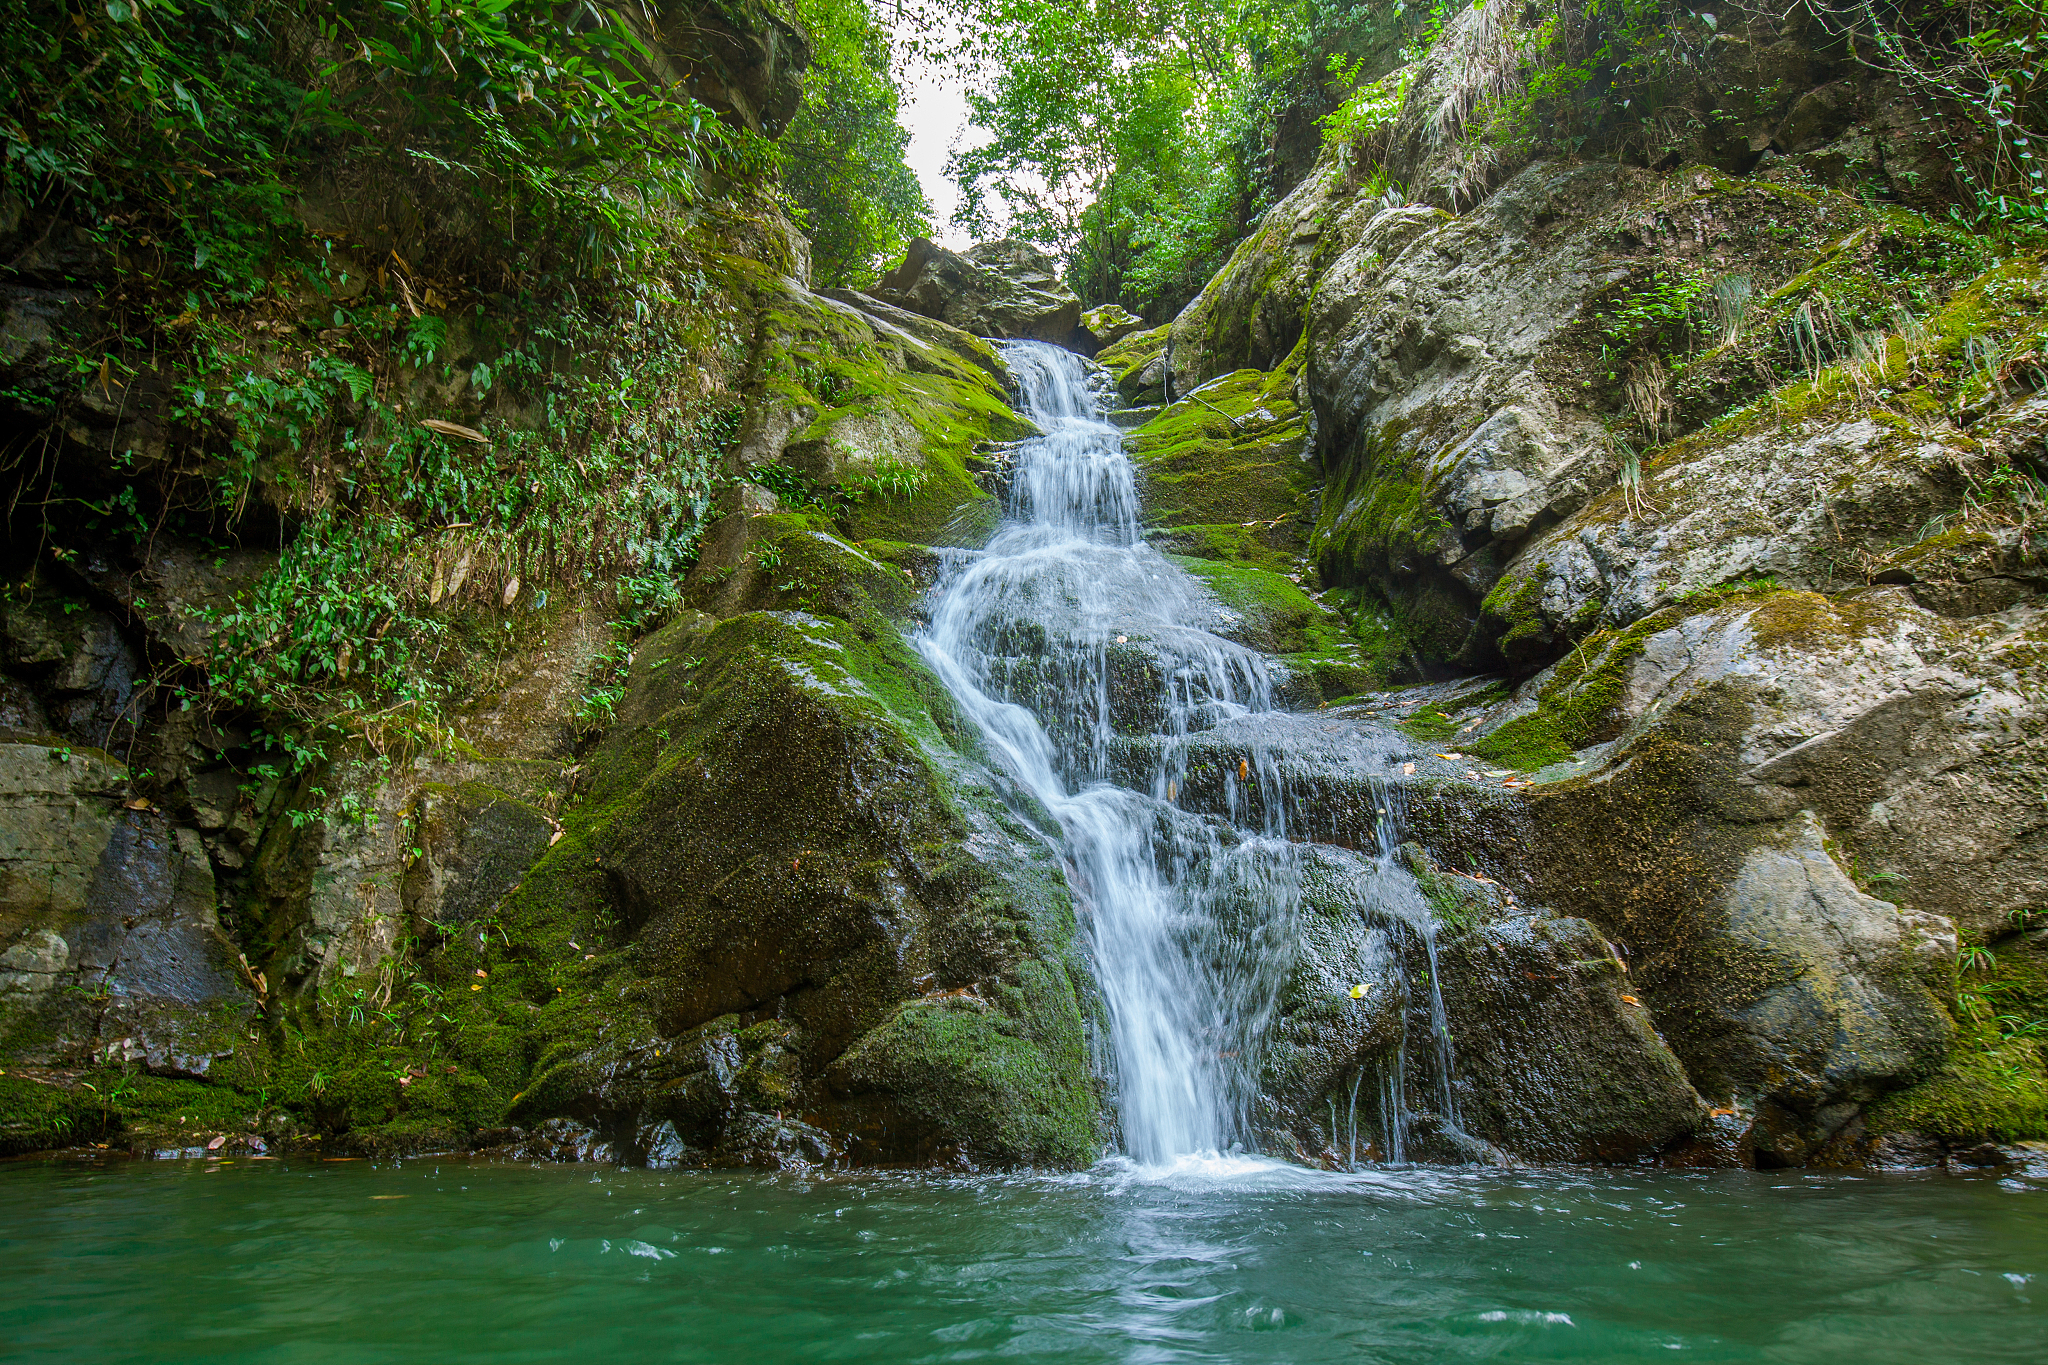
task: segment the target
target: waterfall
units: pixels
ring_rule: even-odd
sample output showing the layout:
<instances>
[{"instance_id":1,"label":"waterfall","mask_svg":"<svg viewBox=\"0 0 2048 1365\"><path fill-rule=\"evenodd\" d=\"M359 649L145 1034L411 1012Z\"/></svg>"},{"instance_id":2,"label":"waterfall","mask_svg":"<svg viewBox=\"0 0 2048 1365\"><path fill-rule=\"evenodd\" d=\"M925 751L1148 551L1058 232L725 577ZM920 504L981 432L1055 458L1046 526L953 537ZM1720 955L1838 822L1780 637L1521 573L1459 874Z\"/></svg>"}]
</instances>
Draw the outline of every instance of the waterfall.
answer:
<instances>
[{"instance_id":1,"label":"waterfall","mask_svg":"<svg viewBox=\"0 0 2048 1365\"><path fill-rule=\"evenodd\" d=\"M1134 475L1119 429L1103 420L1102 373L1073 353L1041 343L1015 342L1004 347L1024 412L1042 431L1016 452L1005 520L982 553L962 556L936 593L918 646L979 728L998 763L1058 820L1107 1021L1119 1127L1125 1153L1142 1164L1251 1146L1262 1040L1292 965L1293 921L1303 895L1305 849L1289 837L1285 781L1272 755L1257 742L1225 785L1229 822L1182 809L1189 736L1274 707L1266 657L1210 631L1218 604L1195 580L1141 540ZM1386 1127L1397 1134L1407 1116L1390 1111Z\"/></svg>"}]
</instances>

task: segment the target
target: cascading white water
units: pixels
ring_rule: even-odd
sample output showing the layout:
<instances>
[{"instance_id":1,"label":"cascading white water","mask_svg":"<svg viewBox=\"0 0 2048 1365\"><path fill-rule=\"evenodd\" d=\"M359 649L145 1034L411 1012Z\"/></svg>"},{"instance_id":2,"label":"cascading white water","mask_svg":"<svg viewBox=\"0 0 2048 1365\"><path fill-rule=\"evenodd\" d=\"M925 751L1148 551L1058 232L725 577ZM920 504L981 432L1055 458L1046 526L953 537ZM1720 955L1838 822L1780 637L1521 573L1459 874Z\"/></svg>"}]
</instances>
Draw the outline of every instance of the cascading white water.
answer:
<instances>
[{"instance_id":1,"label":"cascading white water","mask_svg":"<svg viewBox=\"0 0 2048 1365\"><path fill-rule=\"evenodd\" d=\"M1063 830L1109 1023L1124 1147L1141 1163L1229 1148L1247 1137L1259 1043L1289 961L1287 938L1302 882L1300 850L1286 838L1284 799L1261 800L1259 828L1240 831L1181 812L1175 801L1186 777L1183 741L1190 733L1272 704L1265 658L1195 624L1217 606L1186 574L1140 540L1133 469L1078 356L1040 343L1012 343L1004 354L1021 387L1021 409L1045 434L1023 445L1014 468L1009 518L988 545L940 590L920 646L1014 776L1056 816ZM1261 758L1259 780L1276 791L1280 774ZM1108 780L1114 758L1124 784Z\"/></svg>"}]
</instances>

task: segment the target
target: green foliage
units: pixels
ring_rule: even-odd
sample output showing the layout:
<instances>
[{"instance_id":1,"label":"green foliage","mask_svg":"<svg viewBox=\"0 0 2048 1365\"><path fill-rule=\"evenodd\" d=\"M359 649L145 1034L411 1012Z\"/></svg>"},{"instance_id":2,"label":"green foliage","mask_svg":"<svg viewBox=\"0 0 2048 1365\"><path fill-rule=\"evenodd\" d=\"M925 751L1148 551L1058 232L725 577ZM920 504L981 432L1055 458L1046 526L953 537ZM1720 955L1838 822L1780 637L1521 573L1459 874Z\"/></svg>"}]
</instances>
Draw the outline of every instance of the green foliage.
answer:
<instances>
[{"instance_id":1,"label":"green foliage","mask_svg":"<svg viewBox=\"0 0 2048 1365\"><path fill-rule=\"evenodd\" d=\"M635 263L659 240L656 208L695 200L703 168L761 171L772 154L755 140L726 128L707 107L655 74L660 64L648 45L651 21L624 7L582 6L566 14L547 0L385 0L338 7L320 20L321 37L351 55L320 70L308 96L308 112L396 169L408 161L438 168L453 182L471 181L508 213L508 236L518 230L510 213L524 211L532 228L569 250L584 270Z\"/></svg>"},{"instance_id":2,"label":"green foliage","mask_svg":"<svg viewBox=\"0 0 2048 1365\"><path fill-rule=\"evenodd\" d=\"M1696 312L1696 302L1708 289L1707 281L1672 269L1656 271L1643 286L1608 308L1600 326L1609 353L1619 355L1646 339L1669 341L1672 334L1688 331Z\"/></svg>"},{"instance_id":3,"label":"green foliage","mask_svg":"<svg viewBox=\"0 0 2048 1365\"><path fill-rule=\"evenodd\" d=\"M1326 142L1339 148L1347 163L1364 146L1393 125L1405 103L1412 76L1412 67L1404 67L1385 77L1371 81L1358 79L1363 62L1357 58L1347 63L1339 59L1332 59L1332 74L1341 82L1354 88L1337 108L1320 120Z\"/></svg>"},{"instance_id":4,"label":"green foliage","mask_svg":"<svg viewBox=\"0 0 2048 1365\"><path fill-rule=\"evenodd\" d=\"M1846 5L1837 0L1802 0L1806 9L1825 27L1871 50L1870 64L1919 92L1960 121L1967 132L1945 139L1953 170L1972 202L1955 210L1958 220L1974 229L2005 235L2048 232L2048 165L2037 150L2048 128L2048 0L1961 0L1883 10L1866 4Z\"/></svg>"},{"instance_id":5,"label":"green foliage","mask_svg":"<svg viewBox=\"0 0 2048 1365\"><path fill-rule=\"evenodd\" d=\"M898 124L898 94L891 77L888 37L863 0L801 0L796 13L812 42L813 60L805 81L804 100L780 142L784 189L811 242L814 277L821 286L862 286L873 282L883 267L902 255L909 238L927 232L930 209L916 178L903 159L910 135Z\"/></svg>"},{"instance_id":6,"label":"green foliage","mask_svg":"<svg viewBox=\"0 0 2048 1365\"><path fill-rule=\"evenodd\" d=\"M676 209L703 203L707 171L736 194L769 166L761 144L663 80L638 11L592 5L566 15L540 0L415 0L308 7L286 0L197 5L118 3L0 6L0 35L17 57L0 76L1 187L37 218L77 223L108 318L104 333L64 337L63 361L81 387L156 421L179 456L168 473L132 449L110 452L126 483L74 490L62 476L14 494L61 560L75 536L140 545L161 529L225 547L243 537L252 514L282 521L279 567L212 620L218 636L186 704L255 707L295 734L296 762L318 758L332 733L427 732L463 680L445 652L460 604L544 606L555 584L632 597L631 583L673 584L691 563L718 452L731 439L738 408L714 378L744 344L730 318L732 286L679 233ZM417 259L308 227L300 196L331 182L372 199L440 202L402 238ZM444 403L501 400L502 425ZM15 402L61 409L66 395L24 390ZM130 395L167 391L152 414Z\"/></svg>"},{"instance_id":7,"label":"green foliage","mask_svg":"<svg viewBox=\"0 0 2048 1365\"><path fill-rule=\"evenodd\" d=\"M1070 279L1088 302L1120 302L1154 321L1174 313L1220 266L1250 220L1274 198L1268 156L1278 120L1298 104L1329 108L1321 83L1332 53L1349 51L1403 26L1403 5L1345 0L1296 0L1279 4L1178 0L1166 4L1069 6L1045 0L963 0L967 35L963 56L983 74L969 107L985 138L957 155L950 170L964 190L958 221L978 233L996 226L1066 253Z\"/></svg>"}]
</instances>

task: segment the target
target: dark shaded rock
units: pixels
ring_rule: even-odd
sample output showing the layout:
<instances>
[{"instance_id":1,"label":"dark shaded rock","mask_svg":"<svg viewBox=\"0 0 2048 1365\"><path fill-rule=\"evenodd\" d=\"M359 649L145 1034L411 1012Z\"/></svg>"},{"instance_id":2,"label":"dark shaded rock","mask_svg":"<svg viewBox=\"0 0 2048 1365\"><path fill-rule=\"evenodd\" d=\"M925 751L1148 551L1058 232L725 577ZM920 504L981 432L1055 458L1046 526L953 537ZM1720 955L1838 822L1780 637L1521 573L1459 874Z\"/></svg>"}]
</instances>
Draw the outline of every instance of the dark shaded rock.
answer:
<instances>
[{"instance_id":1,"label":"dark shaded rock","mask_svg":"<svg viewBox=\"0 0 2048 1365\"><path fill-rule=\"evenodd\" d=\"M419 924L445 932L487 913L512 888L554 839L558 825L540 810L477 781L454 786L436 784L425 787L414 810L416 853L400 890L408 913Z\"/></svg>"},{"instance_id":2,"label":"dark shaded rock","mask_svg":"<svg viewBox=\"0 0 2048 1365\"><path fill-rule=\"evenodd\" d=\"M230 1049L252 1003L238 983L232 954L217 921L213 872L195 831L172 828L154 811L122 808L126 771L102 753L0 743L0 953L0 1027L11 1055L35 1060L141 1062L158 1071L204 1076L217 1055Z\"/></svg>"},{"instance_id":3,"label":"dark shaded rock","mask_svg":"<svg viewBox=\"0 0 2048 1365\"><path fill-rule=\"evenodd\" d=\"M39 593L27 601L9 601L0 611L0 637L4 637L5 661L12 672L32 681L41 698L41 709L50 727L83 746L125 748L135 730L134 698L142 662L116 622L108 615L52 593Z\"/></svg>"},{"instance_id":4,"label":"dark shaded rock","mask_svg":"<svg viewBox=\"0 0 2048 1365\"><path fill-rule=\"evenodd\" d=\"M0 738L31 738L48 734L49 722L35 693L28 685L12 677L0 675Z\"/></svg>"},{"instance_id":5,"label":"dark shaded rock","mask_svg":"<svg viewBox=\"0 0 2048 1365\"><path fill-rule=\"evenodd\" d=\"M1598 931L1582 918L1511 917L1447 939L1438 956L1457 1063L1460 1118L1465 1129L1524 1159L1543 1161L1616 1161L1658 1154L1694 1132L1706 1110L1679 1061L1653 1027L1649 1009L1628 980L1625 967Z\"/></svg>"}]
</instances>

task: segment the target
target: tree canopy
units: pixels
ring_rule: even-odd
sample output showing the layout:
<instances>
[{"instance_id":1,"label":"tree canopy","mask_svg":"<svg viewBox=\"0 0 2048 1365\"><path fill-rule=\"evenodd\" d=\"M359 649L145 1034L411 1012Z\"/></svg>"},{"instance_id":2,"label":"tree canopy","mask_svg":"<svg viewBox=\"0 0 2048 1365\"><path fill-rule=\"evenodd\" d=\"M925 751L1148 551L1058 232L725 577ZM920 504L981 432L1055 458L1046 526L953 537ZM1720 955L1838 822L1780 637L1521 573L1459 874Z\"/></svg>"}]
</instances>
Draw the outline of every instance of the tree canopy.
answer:
<instances>
[{"instance_id":1,"label":"tree canopy","mask_svg":"<svg viewBox=\"0 0 2048 1365\"><path fill-rule=\"evenodd\" d=\"M1276 176L1283 130L1291 118L1315 137L1314 118L1335 105L1328 88L1332 62L1390 43L1406 24L1403 4L1369 0L1097 0L1073 5L1047 0L955 0L952 12L962 35L956 53L977 74L968 104L983 140L957 153L951 168L964 193L958 220L971 231L987 232L996 225L1065 253L1072 282L1091 301L1118 301L1155 317L1179 307L1220 264L1249 221L1287 187Z\"/></svg>"},{"instance_id":2,"label":"tree canopy","mask_svg":"<svg viewBox=\"0 0 2048 1365\"><path fill-rule=\"evenodd\" d=\"M903 157L911 136L898 123L898 90L893 78L889 35L861 0L798 0L798 17L813 45L813 65L807 74L803 104L781 140L785 194L811 239L814 277L823 285L867 284L902 251L911 237L929 230L930 205Z\"/></svg>"}]
</instances>

